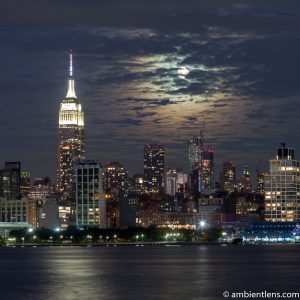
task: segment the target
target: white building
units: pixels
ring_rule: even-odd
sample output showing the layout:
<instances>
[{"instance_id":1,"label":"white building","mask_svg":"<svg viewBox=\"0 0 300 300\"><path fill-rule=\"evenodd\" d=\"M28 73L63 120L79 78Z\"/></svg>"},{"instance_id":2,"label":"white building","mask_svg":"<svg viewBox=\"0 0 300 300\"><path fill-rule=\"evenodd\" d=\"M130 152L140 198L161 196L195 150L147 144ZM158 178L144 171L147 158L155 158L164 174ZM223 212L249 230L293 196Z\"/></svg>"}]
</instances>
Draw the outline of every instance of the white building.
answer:
<instances>
[{"instance_id":1,"label":"white building","mask_svg":"<svg viewBox=\"0 0 300 300\"><path fill-rule=\"evenodd\" d=\"M265 177L265 217L266 221L278 222L293 221L300 221L300 161L294 160L294 149L287 148L283 142L280 148L278 148L276 159L271 159L270 162L269 172Z\"/></svg>"}]
</instances>

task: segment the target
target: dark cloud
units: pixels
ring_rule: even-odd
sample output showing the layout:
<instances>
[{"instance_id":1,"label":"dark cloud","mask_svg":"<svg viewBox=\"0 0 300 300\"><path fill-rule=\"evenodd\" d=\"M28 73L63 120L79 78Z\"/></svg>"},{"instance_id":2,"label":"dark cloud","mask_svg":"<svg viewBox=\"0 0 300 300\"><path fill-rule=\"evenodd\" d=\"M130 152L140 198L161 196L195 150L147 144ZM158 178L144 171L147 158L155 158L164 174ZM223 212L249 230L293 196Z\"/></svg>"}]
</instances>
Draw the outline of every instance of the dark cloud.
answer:
<instances>
[{"instance_id":1,"label":"dark cloud","mask_svg":"<svg viewBox=\"0 0 300 300\"><path fill-rule=\"evenodd\" d=\"M206 121L206 140L216 148L217 161L236 158L238 164L246 163L255 166L258 160L268 160L277 142L284 140L300 148L300 142L293 137L297 135L300 91L299 79L300 67L300 1L258 0L248 1L222 0L214 1L180 0L152 1L141 0L87 1L11 0L1 2L0 29L0 76L1 106L0 131L2 139L1 156L4 160L22 160L27 168L33 171L33 175L54 175L55 169L57 134L57 120L59 105L66 92L67 78L67 50L74 49L76 89L86 114L87 154L91 157L100 158L104 161L121 159L131 171L141 171L143 142L163 142L167 144L168 162L185 165L186 141L190 136L198 133L201 122ZM37 160L45 163L36 164Z\"/></svg>"}]
</instances>

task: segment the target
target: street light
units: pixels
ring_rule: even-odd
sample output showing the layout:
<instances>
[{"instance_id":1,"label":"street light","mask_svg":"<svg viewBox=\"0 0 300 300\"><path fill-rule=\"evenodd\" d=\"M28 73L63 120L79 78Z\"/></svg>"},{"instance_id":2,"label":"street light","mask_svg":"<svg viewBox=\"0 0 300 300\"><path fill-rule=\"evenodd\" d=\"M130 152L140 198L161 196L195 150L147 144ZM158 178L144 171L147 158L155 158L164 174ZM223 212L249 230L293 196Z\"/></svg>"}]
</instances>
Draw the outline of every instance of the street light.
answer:
<instances>
[{"instance_id":1,"label":"street light","mask_svg":"<svg viewBox=\"0 0 300 300\"><path fill-rule=\"evenodd\" d=\"M23 246L24 244L24 242L25 238L23 237L21 237L22 241Z\"/></svg>"},{"instance_id":2,"label":"street light","mask_svg":"<svg viewBox=\"0 0 300 300\"><path fill-rule=\"evenodd\" d=\"M203 229L206 225L206 223L203 219L200 223L200 226L202 230L203 230Z\"/></svg>"},{"instance_id":3,"label":"street light","mask_svg":"<svg viewBox=\"0 0 300 300\"><path fill-rule=\"evenodd\" d=\"M201 220L199 226L200 224L201 230L201 235L200 239L202 240L203 239L204 231L204 227L206 226L206 222L203 220Z\"/></svg>"},{"instance_id":4,"label":"street light","mask_svg":"<svg viewBox=\"0 0 300 300\"><path fill-rule=\"evenodd\" d=\"M142 243L144 240L144 234L141 234L142 239Z\"/></svg>"},{"instance_id":5,"label":"street light","mask_svg":"<svg viewBox=\"0 0 300 300\"><path fill-rule=\"evenodd\" d=\"M224 240L228 242L228 239L227 232L225 231L222 232L223 240Z\"/></svg>"},{"instance_id":6,"label":"street light","mask_svg":"<svg viewBox=\"0 0 300 300\"><path fill-rule=\"evenodd\" d=\"M167 233L165 237L166 239L166 243L169 235L169 234Z\"/></svg>"}]
</instances>

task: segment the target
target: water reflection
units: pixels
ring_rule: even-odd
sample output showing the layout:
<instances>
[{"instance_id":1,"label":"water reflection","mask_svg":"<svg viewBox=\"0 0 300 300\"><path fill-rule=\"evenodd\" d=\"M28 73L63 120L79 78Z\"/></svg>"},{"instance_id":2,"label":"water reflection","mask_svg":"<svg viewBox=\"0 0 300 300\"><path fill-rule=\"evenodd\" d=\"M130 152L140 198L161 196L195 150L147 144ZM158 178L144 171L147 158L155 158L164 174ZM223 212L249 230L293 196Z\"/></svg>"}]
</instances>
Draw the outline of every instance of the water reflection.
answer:
<instances>
[{"instance_id":1,"label":"water reflection","mask_svg":"<svg viewBox=\"0 0 300 300\"><path fill-rule=\"evenodd\" d=\"M300 270L297 266L299 247L291 245L283 246L230 246L226 247L216 246L156 247L137 247L75 248L0 248L1 299L7 300L12 299L54 299L64 300L73 299L202 299L222 299L222 292L226 290L231 291L241 291L245 290L258 291L264 290L277 291L281 288L285 291L297 291L299 285L296 281L300 274Z\"/></svg>"}]
</instances>

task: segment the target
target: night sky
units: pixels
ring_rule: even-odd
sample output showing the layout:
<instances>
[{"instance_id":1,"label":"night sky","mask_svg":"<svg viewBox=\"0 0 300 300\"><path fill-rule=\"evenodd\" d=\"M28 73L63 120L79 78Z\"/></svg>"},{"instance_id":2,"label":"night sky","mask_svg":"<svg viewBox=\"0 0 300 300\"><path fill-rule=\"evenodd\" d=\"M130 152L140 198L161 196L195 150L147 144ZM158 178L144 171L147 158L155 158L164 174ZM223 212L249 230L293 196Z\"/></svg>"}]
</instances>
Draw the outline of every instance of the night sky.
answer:
<instances>
[{"instance_id":1,"label":"night sky","mask_svg":"<svg viewBox=\"0 0 300 300\"><path fill-rule=\"evenodd\" d=\"M296 157L300 157L299 123L300 107L300 2L285 0L217 1L136 0L84 1L80 0L34 1L7 0L0 3L0 48L1 136L0 161L21 161L24 169L30 171L33 177L50 175L55 180L59 104L67 93L68 65L68 51L73 48L76 91L85 111L86 141L86 158L99 159L104 163L119 160L132 173L143 171L143 143L159 142L165 144L167 163L187 167L187 139L198 134L202 121L206 121L205 138L215 149L217 173L223 160L232 160L240 167L245 164L249 165L253 173L257 165L267 169L269 159L275 155L277 145L283 141L296 148Z\"/></svg>"}]
</instances>

